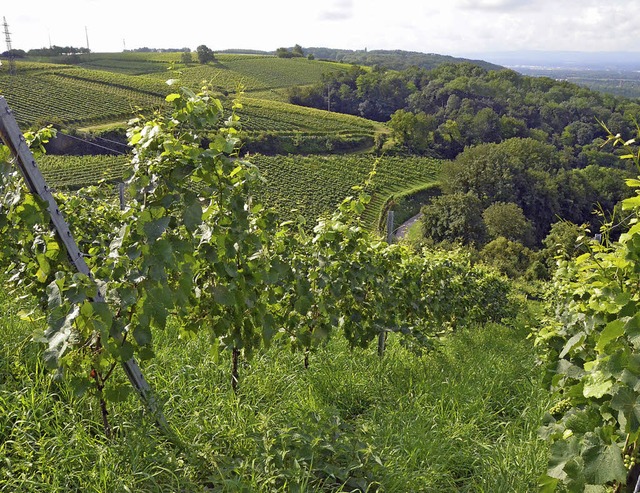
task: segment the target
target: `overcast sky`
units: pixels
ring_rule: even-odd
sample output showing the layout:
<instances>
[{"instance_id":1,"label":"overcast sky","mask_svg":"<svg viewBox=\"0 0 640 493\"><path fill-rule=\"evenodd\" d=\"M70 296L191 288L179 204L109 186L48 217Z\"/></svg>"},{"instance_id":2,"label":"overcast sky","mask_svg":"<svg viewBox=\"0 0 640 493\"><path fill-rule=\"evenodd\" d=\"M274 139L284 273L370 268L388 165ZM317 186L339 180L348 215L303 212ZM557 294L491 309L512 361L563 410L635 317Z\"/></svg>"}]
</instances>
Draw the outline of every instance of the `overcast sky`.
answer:
<instances>
[{"instance_id":1,"label":"overcast sky","mask_svg":"<svg viewBox=\"0 0 640 493\"><path fill-rule=\"evenodd\" d=\"M521 50L596 51L640 51L637 20L640 13L640 0L398 0L227 0L161 1L85 0L76 2L31 0L27 1L3 0L0 4L0 16L4 16L9 26L13 48L28 49L54 45L86 46L85 26L87 30L91 51L119 51L146 46L154 48L192 48L204 43L214 50L233 48L274 50L278 47L295 45L355 49L399 49L441 54L462 55L484 52Z\"/></svg>"}]
</instances>

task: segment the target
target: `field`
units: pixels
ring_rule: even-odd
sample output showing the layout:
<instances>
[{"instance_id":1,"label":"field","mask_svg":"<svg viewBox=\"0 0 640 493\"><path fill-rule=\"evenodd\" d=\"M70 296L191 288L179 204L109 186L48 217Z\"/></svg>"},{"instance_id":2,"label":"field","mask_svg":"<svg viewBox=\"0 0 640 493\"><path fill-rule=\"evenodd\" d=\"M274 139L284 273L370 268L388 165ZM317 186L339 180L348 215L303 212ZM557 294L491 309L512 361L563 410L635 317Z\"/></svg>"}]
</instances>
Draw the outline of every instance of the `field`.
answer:
<instances>
[{"instance_id":1,"label":"field","mask_svg":"<svg viewBox=\"0 0 640 493\"><path fill-rule=\"evenodd\" d=\"M40 169L51 188L74 188L98 184L100 180L111 181L122 181L123 174L130 165L130 156L108 156L104 155L88 156L63 156L45 155L38 159Z\"/></svg>"},{"instance_id":2,"label":"field","mask_svg":"<svg viewBox=\"0 0 640 493\"><path fill-rule=\"evenodd\" d=\"M258 166L266 181L262 197L266 203L275 207L285 217L289 215L289 211L297 209L311 225L319 215L329 211L344 198L353 193L352 186L363 185L375 165L377 174L374 179L374 190L371 201L363 216L367 223L373 227L387 198L397 192L433 182L440 167L440 162L430 158L375 158L371 156L346 155L342 156L252 156L251 161Z\"/></svg>"},{"instance_id":3,"label":"field","mask_svg":"<svg viewBox=\"0 0 640 493\"><path fill-rule=\"evenodd\" d=\"M325 121L334 117L320 116L316 110L309 112L294 106L281 104L272 109L266 99L284 100L282 91L294 85L312 84L320 81L323 73L345 66L335 63L251 55L219 55L216 63L205 65L179 63L180 53L123 53L119 54L95 54L78 57L75 64L32 62L17 62L18 75L10 76L6 64L0 68L0 92L7 100L21 126L49 123L61 123L74 126L124 120L140 111L147 112L162 106L166 95L173 90L164 83L169 79L178 80L180 84L197 90L206 82L219 92L234 94L241 86L248 96L255 94L259 99L253 98L244 113L252 130L313 130L350 132L354 126L372 131L373 124L360 119L337 116L329 129ZM308 125L300 122L309 119ZM280 116L272 115L275 110Z\"/></svg>"},{"instance_id":4,"label":"field","mask_svg":"<svg viewBox=\"0 0 640 493\"><path fill-rule=\"evenodd\" d=\"M266 182L263 188L258 191L258 197L266 204L275 208L284 219L301 214L308 224L313 224L319 215L330 211L347 196L352 194L352 187L364 184L375 164L376 174L372 200L364 214L365 221L373 227L387 198L397 192L433 182L441 163L431 158L378 158L368 155L304 156L273 156L253 155L248 159L258 167ZM99 180L119 181L129 164L128 156L57 156L45 155L39 160L41 169L50 186L57 188L78 187L97 184ZM292 210L299 211L292 214Z\"/></svg>"},{"instance_id":5,"label":"field","mask_svg":"<svg viewBox=\"0 0 640 493\"><path fill-rule=\"evenodd\" d=\"M240 394L234 395L228 383L229 354L223 354L219 362L212 357L207 329L193 340L178 340L176 326L170 326L156 344L157 362L143 368L164 403L169 422L178 428L175 444L158 433L133 396L112 406L110 417L115 426L115 437L109 441L102 435L98 408L92 396L77 398L67 384L42 366L40 348L31 342L31 335L42 323L21 321L16 314L20 307L10 295L0 292L2 338L0 348L0 492L90 491L297 492L361 491L516 492L536 491L537 478L546 467L546 444L537 437L537 426L549 403L522 319L513 326L488 325L457 333L445 340L440 350L418 358L392 341L382 361L371 348L350 352L338 338L311 356L309 370L302 365L302 355L273 348L242 365Z\"/></svg>"}]
</instances>

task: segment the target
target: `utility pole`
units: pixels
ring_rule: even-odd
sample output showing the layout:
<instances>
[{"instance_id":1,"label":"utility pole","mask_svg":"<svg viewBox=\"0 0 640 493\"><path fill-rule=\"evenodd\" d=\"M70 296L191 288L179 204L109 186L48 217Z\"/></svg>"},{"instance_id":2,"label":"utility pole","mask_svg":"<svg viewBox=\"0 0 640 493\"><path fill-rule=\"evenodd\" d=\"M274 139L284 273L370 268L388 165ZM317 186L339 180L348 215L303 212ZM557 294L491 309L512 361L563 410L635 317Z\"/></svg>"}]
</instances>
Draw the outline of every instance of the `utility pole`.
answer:
<instances>
[{"instance_id":1,"label":"utility pole","mask_svg":"<svg viewBox=\"0 0 640 493\"><path fill-rule=\"evenodd\" d=\"M11 39L10 36L9 27L5 17L3 17L3 23L6 43L8 55L9 67L9 75L16 75L16 70L15 57L12 51Z\"/></svg>"}]
</instances>

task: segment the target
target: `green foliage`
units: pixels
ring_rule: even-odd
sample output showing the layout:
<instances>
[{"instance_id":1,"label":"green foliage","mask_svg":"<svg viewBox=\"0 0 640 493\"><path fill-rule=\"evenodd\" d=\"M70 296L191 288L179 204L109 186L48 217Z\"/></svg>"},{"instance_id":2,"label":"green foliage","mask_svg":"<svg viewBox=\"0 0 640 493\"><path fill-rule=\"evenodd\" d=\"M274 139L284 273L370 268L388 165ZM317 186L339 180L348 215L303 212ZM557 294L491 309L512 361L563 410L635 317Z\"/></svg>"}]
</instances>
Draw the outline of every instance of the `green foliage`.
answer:
<instances>
[{"instance_id":1,"label":"green foliage","mask_svg":"<svg viewBox=\"0 0 640 493\"><path fill-rule=\"evenodd\" d=\"M520 242L509 239L502 236L499 236L484 246L479 255L482 262L488 265L491 265L510 278L514 279L524 276L531 265L535 258L534 253Z\"/></svg>"},{"instance_id":2,"label":"green foliage","mask_svg":"<svg viewBox=\"0 0 640 493\"><path fill-rule=\"evenodd\" d=\"M334 214L321 218L310 233L294 222L278 224L276 216L253 199L253 190L260 179L256 166L237 158L240 102L235 101L231 115L225 118L222 103L206 90L198 94L184 88L165 99L174 107L170 115L157 114L148 120L134 119L127 134L133 150L132 166L127 172L127 207L123 210L111 199L86 193L60 198L63 212L71 212L71 224L80 247L86 252L90 276L79 274L69 266L55 235L49 230L47 213L38 199L26 193L3 149L1 234L9 240L2 248L3 267L12 276L10 281L32 291L47 309L47 328L37 338L45 343L44 364L67 376L80 394L92 386L100 398L117 402L126 396L126 389L111 380L116 365L135 356L143 361L154 358L154 338L174 318L181 321L181 334L186 338L207 329L215 351L230 347L248 356L278 341L306 351L316 348L338 330L353 347L365 347L382 333L398 332L403 343L418 351L432 347L439 336L466 325L494 321L514 315L507 281L471 264L468 257L456 252L434 252L417 255L405 247L384 243L366 228L362 216L371 198L372 182L368 180L340 203ZM41 147L51 132L25 136L34 146ZM98 288L106 302L95 301ZM109 429L103 402L105 430Z\"/></svg>"},{"instance_id":3,"label":"green foliage","mask_svg":"<svg viewBox=\"0 0 640 493\"><path fill-rule=\"evenodd\" d=\"M206 64L212 62L216 60L214 53L210 48L205 45L199 45L196 49L197 58L200 64Z\"/></svg>"},{"instance_id":4,"label":"green foliage","mask_svg":"<svg viewBox=\"0 0 640 493\"><path fill-rule=\"evenodd\" d=\"M136 108L156 108L163 104L163 97L168 91L156 81L147 81L124 75L98 71L91 72L72 68L65 68L58 71L36 71L32 74L27 74L10 83L9 75L0 74L0 85L3 89L3 94L15 113L18 122L26 126L40 120L49 122L54 119L66 123L126 119L130 117Z\"/></svg>"},{"instance_id":5,"label":"green foliage","mask_svg":"<svg viewBox=\"0 0 640 493\"><path fill-rule=\"evenodd\" d=\"M117 156L100 155L70 156L44 155L39 160L39 166L47 182L56 189L63 188L86 187L92 185L96 185L101 181L121 181L126 171L131 168L130 156L123 155Z\"/></svg>"},{"instance_id":6,"label":"green foliage","mask_svg":"<svg viewBox=\"0 0 640 493\"><path fill-rule=\"evenodd\" d=\"M211 81L215 89L225 93L234 93L240 84L247 91L260 91L259 98L282 98L274 91L297 84L312 84L320 81L323 73L340 65L334 63L313 61L302 58L283 60L269 56L233 55L218 54L218 63L198 64L185 66L180 52L172 53L139 53L91 54L90 58L81 58L79 65L26 62L18 61L19 78L10 77L4 66L0 68L0 86L21 125L28 126L40 121L51 123L54 119L67 124L126 120L139 109L148 114L163 104L163 98L172 90L166 83L168 65L173 64L180 67L178 76L182 84L197 92L205 81ZM277 124L277 118L271 117L271 124ZM275 129L265 125L264 130Z\"/></svg>"},{"instance_id":7,"label":"green foliage","mask_svg":"<svg viewBox=\"0 0 640 493\"><path fill-rule=\"evenodd\" d=\"M181 55L180 60L183 64L187 65L193 63L193 57L191 51L184 51Z\"/></svg>"},{"instance_id":8,"label":"green foliage","mask_svg":"<svg viewBox=\"0 0 640 493\"><path fill-rule=\"evenodd\" d=\"M585 243L589 250L575 259L561 261L555 276L550 303L555 316L538 336L538 343L546 346L552 387L562 397L562 406L556 406L546 419L545 437L551 442L551 456L547 473L550 484L561 482L571 491L581 491L589 485L608 485L617 489L635 478L635 463L640 435L637 404L640 372L638 368L638 287L640 283L637 266L640 259L640 226L638 222L638 180L629 180L627 184L636 189L636 195L624 201L622 208L631 213L630 227L617 242ZM618 136L610 135L610 141L623 146L627 152L622 156L640 166L640 156L632 146L634 140L625 142Z\"/></svg>"},{"instance_id":9,"label":"green foliage","mask_svg":"<svg viewBox=\"0 0 640 493\"><path fill-rule=\"evenodd\" d=\"M495 202L513 203L522 209L526 218L531 222L534 228L535 238L539 241L543 238L558 209L557 200L557 184L553 178L560 165L554 147L531 139L522 139L514 138L498 144L484 144L469 148L459 155L457 159L443 168L443 188L450 192L473 193L479 198L484 209Z\"/></svg>"},{"instance_id":10,"label":"green foliage","mask_svg":"<svg viewBox=\"0 0 640 493\"><path fill-rule=\"evenodd\" d=\"M255 155L250 159L260 170L266 182L256 192L257 196L267 205L275 208L282 218L293 218L299 215L303 216L308 227L312 226L321 214L330 213L333 208L337 207L344 197L352 193L352 185L365 182L375 161L368 155L320 156L269 156ZM440 161L429 158L411 158L381 157L375 159L376 175L371 202L367 204L363 215L367 228L374 229L378 227L378 219L389 197L405 190L432 184L441 165Z\"/></svg>"},{"instance_id":11,"label":"green foliage","mask_svg":"<svg viewBox=\"0 0 640 493\"><path fill-rule=\"evenodd\" d=\"M482 204L479 198L472 193L463 194L458 192L433 198L422 210L423 215L422 219L425 236L437 243L444 242L460 242L467 245L479 245L485 242L486 230L484 224L480 219L482 215Z\"/></svg>"},{"instance_id":12,"label":"green foliage","mask_svg":"<svg viewBox=\"0 0 640 493\"><path fill-rule=\"evenodd\" d=\"M551 225L550 231L543 241L544 249L543 255L545 256L550 267L552 263L555 264L555 259L559 258L564 260L568 260L588 251L588 239L587 241L588 231L585 225L579 225L566 221L558 221Z\"/></svg>"},{"instance_id":13,"label":"green foliage","mask_svg":"<svg viewBox=\"0 0 640 493\"><path fill-rule=\"evenodd\" d=\"M485 209L482 216L489 237L494 240L500 237L502 237L513 242L518 242L524 244L530 244L531 240L532 230L531 225L524 215L522 209L513 203L495 202Z\"/></svg>"},{"instance_id":14,"label":"green foliage","mask_svg":"<svg viewBox=\"0 0 640 493\"><path fill-rule=\"evenodd\" d=\"M392 114L388 124L392 131L392 135L400 145L405 145L410 152L423 153L427 151L434 138L433 133L436 128L436 122L434 117L427 115L423 112L415 114L401 109Z\"/></svg>"},{"instance_id":15,"label":"green foliage","mask_svg":"<svg viewBox=\"0 0 640 493\"><path fill-rule=\"evenodd\" d=\"M28 321L18 315L26 304L0 289L0 328L0 455L3 460L0 481L2 491L117 491L262 492L266 493L298 491L330 492L358 489L393 491L534 491L537 477L545 464L546 445L534 432L547 404L524 318L513 326L470 327L448 337L437 352L417 358L391 338L383 360L372 350L350 350L344 339L336 338L312 355L310 368L301 370L301 357L276 344L243 367L244 384L238 397L230 392L225 368L231 356L223 353L217 363L211 354L210 335L205 329L191 339L178 339L181 329L172 322L155 343L156 361L145 364L145 373L155 382L186 447L178 448L164 439L138 409L134 398L110 405L115 434L109 441L102 436L89 397L75 395L69 380L54 380L41 363L41 348L31 342L31 334L42 329L43 321Z\"/></svg>"}]
</instances>

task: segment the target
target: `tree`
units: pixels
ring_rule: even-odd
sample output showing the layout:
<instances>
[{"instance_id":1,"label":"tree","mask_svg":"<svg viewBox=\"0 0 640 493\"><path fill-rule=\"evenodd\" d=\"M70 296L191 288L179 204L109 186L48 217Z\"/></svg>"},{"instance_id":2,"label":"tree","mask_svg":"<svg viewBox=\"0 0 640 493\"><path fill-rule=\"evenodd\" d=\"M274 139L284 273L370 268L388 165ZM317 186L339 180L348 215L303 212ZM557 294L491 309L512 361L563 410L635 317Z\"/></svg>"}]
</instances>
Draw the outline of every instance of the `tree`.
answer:
<instances>
[{"instance_id":1,"label":"tree","mask_svg":"<svg viewBox=\"0 0 640 493\"><path fill-rule=\"evenodd\" d=\"M481 201L473 194L454 193L433 198L429 204L423 207L422 211L423 215L422 219L425 236L437 243L445 241L454 242L461 242L465 244L482 244L486 236L485 226L481 219L482 211Z\"/></svg>"},{"instance_id":2,"label":"tree","mask_svg":"<svg viewBox=\"0 0 640 493\"><path fill-rule=\"evenodd\" d=\"M293 57L302 57L304 56L304 52L302 47L298 44L295 44L292 50Z\"/></svg>"},{"instance_id":3,"label":"tree","mask_svg":"<svg viewBox=\"0 0 640 493\"><path fill-rule=\"evenodd\" d=\"M191 52L189 51L185 51L181 53L181 62L185 64L189 64L193 62L193 57Z\"/></svg>"},{"instance_id":4,"label":"tree","mask_svg":"<svg viewBox=\"0 0 640 493\"><path fill-rule=\"evenodd\" d=\"M281 47L276 49L276 56L280 58L291 58L294 56L293 55L287 48Z\"/></svg>"},{"instance_id":5,"label":"tree","mask_svg":"<svg viewBox=\"0 0 640 493\"><path fill-rule=\"evenodd\" d=\"M503 237L513 242L519 242L523 244L530 244L532 229L531 224L526 218L521 208L513 203L497 202L486 208L482 215L489 237L494 240L500 237Z\"/></svg>"},{"instance_id":6,"label":"tree","mask_svg":"<svg viewBox=\"0 0 640 493\"><path fill-rule=\"evenodd\" d=\"M560 166L557 150L554 146L538 142L530 138L512 138L498 144L483 144L465 149L455 160L445 165L442 174L443 188L449 192L473 193L480 199L484 209L495 202L513 202L522 209L527 219L533 224L537 241L545 236L549 226L558 210L558 193L555 175Z\"/></svg>"},{"instance_id":7,"label":"tree","mask_svg":"<svg viewBox=\"0 0 640 493\"><path fill-rule=\"evenodd\" d=\"M393 113L388 124L392 130L392 134L398 143L407 147L410 151L419 153L427 151L431 142L433 141L433 133L436 129L436 121L434 116L425 114L423 111L416 114L400 109Z\"/></svg>"},{"instance_id":8,"label":"tree","mask_svg":"<svg viewBox=\"0 0 640 493\"><path fill-rule=\"evenodd\" d=\"M205 45L200 45L196 49L198 60L200 64L204 64L215 61L215 56L213 51Z\"/></svg>"},{"instance_id":9,"label":"tree","mask_svg":"<svg viewBox=\"0 0 640 493\"><path fill-rule=\"evenodd\" d=\"M512 241L504 237L500 236L489 243L484 247L480 253L480 257L484 263L494 267L510 278L517 278L523 276L530 266L534 258L534 253L528 248L516 241Z\"/></svg>"}]
</instances>

